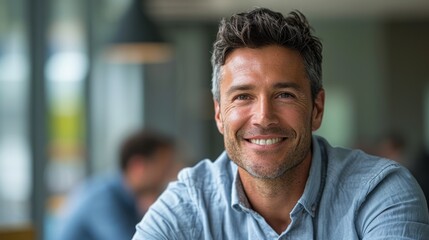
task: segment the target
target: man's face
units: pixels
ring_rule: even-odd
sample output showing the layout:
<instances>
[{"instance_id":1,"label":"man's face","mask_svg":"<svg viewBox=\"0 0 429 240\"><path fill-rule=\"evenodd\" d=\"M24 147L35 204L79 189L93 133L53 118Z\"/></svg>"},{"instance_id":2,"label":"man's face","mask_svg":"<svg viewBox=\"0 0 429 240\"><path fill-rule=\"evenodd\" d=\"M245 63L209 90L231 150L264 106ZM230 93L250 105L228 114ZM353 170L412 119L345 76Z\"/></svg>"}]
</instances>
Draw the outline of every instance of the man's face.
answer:
<instances>
[{"instance_id":1,"label":"man's face","mask_svg":"<svg viewBox=\"0 0 429 240\"><path fill-rule=\"evenodd\" d=\"M159 196L169 182L174 179L178 169L175 166L174 157L175 153L173 149L162 147L155 151L155 153L150 158L152 159L144 159L144 156L138 155L133 156L129 164L128 170L126 173L131 181L130 186L135 195L139 210L144 214L147 210Z\"/></svg>"},{"instance_id":2,"label":"man's face","mask_svg":"<svg viewBox=\"0 0 429 240\"><path fill-rule=\"evenodd\" d=\"M163 190L167 183L173 179L176 173L174 171L174 156L175 154L173 150L169 148L160 148L150 157L153 158L147 161L140 160L137 162L141 165L138 169L141 171L136 173L140 178L138 190L141 193L146 194L149 192L159 193Z\"/></svg>"},{"instance_id":3,"label":"man's face","mask_svg":"<svg viewBox=\"0 0 429 240\"><path fill-rule=\"evenodd\" d=\"M236 49L228 56L222 70L222 79L220 85L220 102L215 101L215 119L219 130L224 136L225 147L228 154L235 163L254 177L268 179L278 178L301 163L306 159L311 158L311 133L320 127L323 113L324 101L324 91L320 91L313 103L311 95L310 83L307 77L302 57L297 51L278 46L269 46L255 49L245 48Z\"/></svg>"}]
</instances>

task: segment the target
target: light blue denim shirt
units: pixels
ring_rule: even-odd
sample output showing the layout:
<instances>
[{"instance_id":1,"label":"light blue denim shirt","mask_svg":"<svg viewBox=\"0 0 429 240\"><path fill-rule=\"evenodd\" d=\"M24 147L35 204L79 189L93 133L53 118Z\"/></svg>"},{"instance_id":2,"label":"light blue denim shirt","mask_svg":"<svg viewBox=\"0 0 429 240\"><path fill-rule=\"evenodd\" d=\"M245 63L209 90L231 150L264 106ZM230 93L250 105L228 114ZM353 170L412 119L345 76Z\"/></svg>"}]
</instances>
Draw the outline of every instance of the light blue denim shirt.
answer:
<instances>
[{"instance_id":1,"label":"light blue denim shirt","mask_svg":"<svg viewBox=\"0 0 429 240\"><path fill-rule=\"evenodd\" d=\"M427 206L422 192L416 181L405 168L394 162L368 155L360 151L331 147L323 138L314 136L312 143L313 157L309 175L303 195L290 213L291 223L284 232L279 235L270 227L262 216L251 209L248 202L237 173L237 167L224 152L215 162L204 160L194 167L182 170L177 182L171 183L137 226L133 240L154 239L179 240L202 239L313 239L331 240L374 239L429 239L429 219Z\"/></svg>"}]
</instances>

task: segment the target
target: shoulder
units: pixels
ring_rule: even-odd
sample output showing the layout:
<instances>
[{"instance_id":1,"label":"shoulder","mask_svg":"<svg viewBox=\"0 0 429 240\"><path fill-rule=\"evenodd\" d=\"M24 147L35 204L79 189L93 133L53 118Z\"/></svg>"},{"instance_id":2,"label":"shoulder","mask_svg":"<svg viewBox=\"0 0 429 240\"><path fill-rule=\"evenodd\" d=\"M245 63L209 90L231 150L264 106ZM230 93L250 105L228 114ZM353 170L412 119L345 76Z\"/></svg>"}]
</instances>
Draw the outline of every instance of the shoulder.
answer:
<instances>
[{"instance_id":1,"label":"shoulder","mask_svg":"<svg viewBox=\"0 0 429 240\"><path fill-rule=\"evenodd\" d=\"M408 192L414 196L421 197L421 189L409 170L398 163L388 159L370 155L360 150L355 150L337 147L332 147L325 142L321 144L326 149L326 159L327 163L326 176L326 187L332 191L342 191L343 194L351 194L355 201L362 202L368 199L368 195L372 194L375 191L384 192L384 194L395 195L399 191L403 192ZM421 199L424 201L424 197Z\"/></svg>"},{"instance_id":2,"label":"shoulder","mask_svg":"<svg viewBox=\"0 0 429 240\"><path fill-rule=\"evenodd\" d=\"M322 142L321 147L325 148L327 165L325 189L324 194L326 202L334 201L337 206L337 211L343 211L347 215L354 218L355 226L359 236L364 237L390 236L395 237L408 237L412 239L422 239L429 234L429 217L425 198L418 184L412 175L407 169L396 162L367 154L362 151L331 147L326 142Z\"/></svg>"},{"instance_id":3,"label":"shoulder","mask_svg":"<svg viewBox=\"0 0 429 240\"><path fill-rule=\"evenodd\" d=\"M178 180L170 184L145 215L143 219L137 226L137 231L134 239L143 239L156 237L158 239L170 239L174 236L178 239L194 239L199 237L203 230L201 219L205 213L210 211L212 202L220 199L228 194L232 180L232 173L230 161L224 152L215 162L208 160L203 160L193 167L184 169L179 173Z\"/></svg>"},{"instance_id":4,"label":"shoulder","mask_svg":"<svg viewBox=\"0 0 429 240\"><path fill-rule=\"evenodd\" d=\"M110 183L107 183L112 179L105 177L101 177L97 176L89 179L84 182L70 193L64 208L61 211L61 215L58 224L60 239L75 239L84 238L94 224L94 220L103 220L99 217L101 212L107 212L103 206L111 197L109 197L110 193L109 188Z\"/></svg>"},{"instance_id":5,"label":"shoulder","mask_svg":"<svg viewBox=\"0 0 429 240\"><path fill-rule=\"evenodd\" d=\"M225 152L223 152L216 161L213 162L207 159L200 161L198 164L191 168L186 168L179 173L178 177L178 181L191 190L199 190L203 188L206 190L210 189L217 188L222 185L226 182L232 182L233 172L231 166L230 161Z\"/></svg>"},{"instance_id":6,"label":"shoulder","mask_svg":"<svg viewBox=\"0 0 429 240\"><path fill-rule=\"evenodd\" d=\"M226 153L224 152L213 162L207 159L199 162L198 164L191 168L187 168L179 172L178 181L171 184L166 194L170 193L176 195L181 198L186 198L186 202L190 203L193 208L197 208L197 211L202 211L209 212L212 202L222 202L223 204L225 199L229 199L231 194L231 187L236 169L229 159ZM202 206L206 208L205 210Z\"/></svg>"},{"instance_id":7,"label":"shoulder","mask_svg":"<svg viewBox=\"0 0 429 240\"><path fill-rule=\"evenodd\" d=\"M361 189L366 186L370 188L390 175L397 175L401 176L406 180L412 181L413 177L408 170L399 164L393 161L370 155L360 150L356 150L338 147L332 147L323 139L318 139L320 145L325 151L325 159L327 168L326 171L326 182L329 184L334 184L340 187L350 189L357 188Z\"/></svg>"},{"instance_id":8,"label":"shoulder","mask_svg":"<svg viewBox=\"0 0 429 240\"><path fill-rule=\"evenodd\" d=\"M100 213L106 213L105 209L109 209L116 204L115 189L118 184L119 179L112 175L107 176L97 176L90 179L85 182L80 186L72 192L67 201L67 205L64 210L64 214L66 219L82 219L81 222L89 221L90 218L94 218L100 215ZM106 211L110 213L112 211Z\"/></svg>"}]
</instances>

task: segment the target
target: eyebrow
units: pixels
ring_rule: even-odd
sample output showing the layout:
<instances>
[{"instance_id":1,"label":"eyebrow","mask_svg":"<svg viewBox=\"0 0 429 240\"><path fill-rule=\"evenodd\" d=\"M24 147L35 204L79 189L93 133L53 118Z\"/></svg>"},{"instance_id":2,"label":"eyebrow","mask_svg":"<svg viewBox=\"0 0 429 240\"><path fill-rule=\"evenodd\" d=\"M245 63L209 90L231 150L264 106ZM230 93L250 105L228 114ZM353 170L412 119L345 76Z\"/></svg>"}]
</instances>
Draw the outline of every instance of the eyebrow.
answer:
<instances>
[{"instance_id":1,"label":"eyebrow","mask_svg":"<svg viewBox=\"0 0 429 240\"><path fill-rule=\"evenodd\" d=\"M235 92L237 91L241 91L252 90L256 88L254 85L246 84L242 84L244 85L239 85L231 86L226 93L226 95L230 95ZM298 84L293 82L280 82L273 85L274 90L275 89L280 89L291 88L296 90L300 90L301 88L302 87Z\"/></svg>"},{"instance_id":2,"label":"eyebrow","mask_svg":"<svg viewBox=\"0 0 429 240\"><path fill-rule=\"evenodd\" d=\"M244 85L239 85L231 86L226 93L226 95L230 95L235 92L237 91L241 91L252 90L256 88L255 86L248 84L242 84Z\"/></svg>"},{"instance_id":3,"label":"eyebrow","mask_svg":"<svg viewBox=\"0 0 429 240\"><path fill-rule=\"evenodd\" d=\"M291 89L300 90L301 88L302 87L298 84L294 82L279 82L281 83L276 83L273 88L276 89L293 88Z\"/></svg>"}]
</instances>

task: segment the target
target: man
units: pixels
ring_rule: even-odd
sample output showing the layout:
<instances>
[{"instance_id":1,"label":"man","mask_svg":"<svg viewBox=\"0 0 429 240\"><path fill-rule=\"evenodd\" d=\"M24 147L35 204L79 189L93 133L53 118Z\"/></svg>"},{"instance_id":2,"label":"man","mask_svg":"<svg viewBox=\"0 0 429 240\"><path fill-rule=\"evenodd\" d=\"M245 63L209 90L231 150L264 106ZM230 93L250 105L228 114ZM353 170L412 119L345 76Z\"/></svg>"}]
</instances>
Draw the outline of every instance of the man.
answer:
<instances>
[{"instance_id":1,"label":"man","mask_svg":"<svg viewBox=\"0 0 429 240\"><path fill-rule=\"evenodd\" d=\"M104 240L131 239L135 231L135 226L149 207L156 199L163 190L174 168L174 148L172 140L157 133L144 130L134 134L124 141L120 154L120 161L121 173L105 178L96 178L88 184L84 188L72 202L70 212L59 240Z\"/></svg>"},{"instance_id":2,"label":"man","mask_svg":"<svg viewBox=\"0 0 429 240\"><path fill-rule=\"evenodd\" d=\"M424 197L417 183L406 169L394 162L367 155L363 152L331 147L323 138L311 134L320 127L324 110L325 93L322 87L321 76L322 44L312 34L305 16L296 10L285 17L267 9L259 8L249 12L237 14L221 22L212 55L213 75L213 89L216 125L224 138L226 151L213 163L207 160L190 169L180 172L178 181L170 185L150 209L139 225L133 239L344 239L429 239L429 217Z\"/></svg>"}]
</instances>

